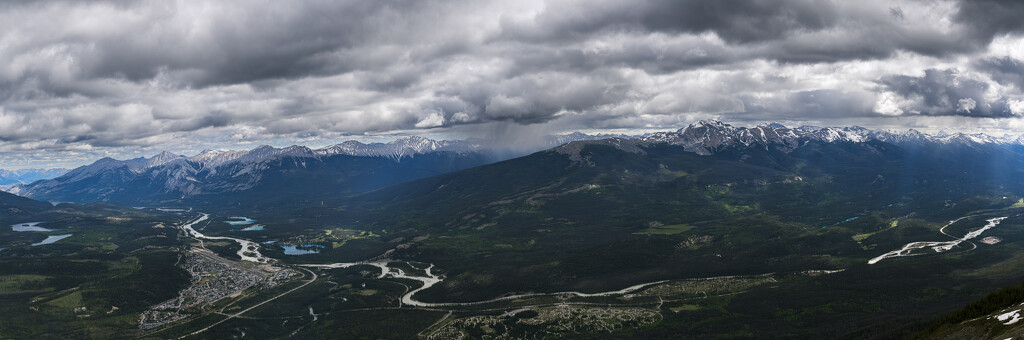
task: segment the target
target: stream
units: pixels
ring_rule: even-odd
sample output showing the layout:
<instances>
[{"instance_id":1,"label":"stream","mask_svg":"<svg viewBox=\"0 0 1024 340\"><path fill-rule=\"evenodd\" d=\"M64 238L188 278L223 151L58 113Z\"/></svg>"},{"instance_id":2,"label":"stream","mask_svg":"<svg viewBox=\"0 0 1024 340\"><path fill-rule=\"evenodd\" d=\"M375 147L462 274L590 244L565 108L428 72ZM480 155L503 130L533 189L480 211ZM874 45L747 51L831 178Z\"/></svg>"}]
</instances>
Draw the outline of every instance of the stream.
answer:
<instances>
[{"instance_id":1,"label":"stream","mask_svg":"<svg viewBox=\"0 0 1024 340\"><path fill-rule=\"evenodd\" d=\"M988 223L983 227L977 230L971 231L961 238L950 241L932 242L914 242L906 244L902 248L883 254L868 261L868 264L874 264L887 258L920 255L922 254L911 254L913 250L930 247L937 253L948 251L955 247L961 243L977 237L986 231L996 226L1008 217L998 217L986 220Z\"/></svg>"},{"instance_id":2,"label":"stream","mask_svg":"<svg viewBox=\"0 0 1024 340\"><path fill-rule=\"evenodd\" d=\"M505 296L487 300L471 302L433 303L416 300L414 295L443 281L443 277L432 273L433 263L425 271L427 277L409 275L399 268L389 268L387 261L375 261L373 262L360 262L325 264L302 264L306 267L330 269L335 268L346 268L359 265L368 265L381 268L382 274L377 278L396 278L416 280L422 282L422 286L406 293L401 299L402 304L411 306L424 307L438 307L469 306L530 297L545 296L567 295L577 297L595 297L621 295L633 292L649 286L667 282L667 280L645 283L632 286L620 290L597 293L563 292L549 293L533 293Z\"/></svg>"},{"instance_id":3,"label":"stream","mask_svg":"<svg viewBox=\"0 0 1024 340\"><path fill-rule=\"evenodd\" d=\"M200 213L201 215L199 218L181 227L188 233L188 234L196 238L212 240L229 240L234 241L240 244L242 248L236 253L240 258L245 261L260 263L268 263L269 260L259 252L259 246L257 243L250 241L236 238L220 236L207 236L195 230L193 226L208 219L209 215L204 213ZM254 256L249 256L244 253L250 252L256 255Z\"/></svg>"}]
</instances>

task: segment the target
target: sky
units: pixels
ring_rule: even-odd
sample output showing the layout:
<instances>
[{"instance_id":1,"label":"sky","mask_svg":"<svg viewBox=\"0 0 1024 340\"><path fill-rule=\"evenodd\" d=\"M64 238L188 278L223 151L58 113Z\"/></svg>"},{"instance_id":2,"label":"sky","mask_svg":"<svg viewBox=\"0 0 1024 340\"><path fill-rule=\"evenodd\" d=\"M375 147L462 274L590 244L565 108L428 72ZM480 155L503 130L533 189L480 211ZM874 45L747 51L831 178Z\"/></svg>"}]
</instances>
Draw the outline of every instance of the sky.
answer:
<instances>
[{"instance_id":1,"label":"sky","mask_svg":"<svg viewBox=\"0 0 1024 340\"><path fill-rule=\"evenodd\" d=\"M78 166L105 156L124 158L153 155L162 150L191 155L203 149L240 149L263 144L320 146L348 140L385 141L407 135L447 138L529 139L540 135L585 131L640 132L674 130L700 119L718 119L742 126L774 121L789 125L860 126L883 129L907 129L1022 134L1024 124L1024 1L782 1L778 0L656 1L623 0L517 1L270 1L131 1L3 1L0 14L0 168Z\"/></svg>"}]
</instances>

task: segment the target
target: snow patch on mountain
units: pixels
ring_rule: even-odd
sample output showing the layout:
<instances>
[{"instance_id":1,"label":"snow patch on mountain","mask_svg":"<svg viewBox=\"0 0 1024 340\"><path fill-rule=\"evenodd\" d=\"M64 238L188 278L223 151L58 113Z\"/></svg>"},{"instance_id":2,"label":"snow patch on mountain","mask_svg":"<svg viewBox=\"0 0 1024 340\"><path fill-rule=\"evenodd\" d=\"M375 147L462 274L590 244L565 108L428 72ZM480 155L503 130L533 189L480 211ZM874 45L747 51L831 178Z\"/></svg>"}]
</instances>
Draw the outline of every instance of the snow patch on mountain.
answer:
<instances>
[{"instance_id":1,"label":"snow patch on mountain","mask_svg":"<svg viewBox=\"0 0 1024 340\"><path fill-rule=\"evenodd\" d=\"M964 145L970 147L982 145L1024 145L1024 136L1011 136L995 137L984 134L962 134L964 133L928 135L912 129L905 131L872 130L857 126L847 127L827 127L803 126L792 129L778 123L767 123L752 127L738 127L716 120L702 120L675 131L654 133L650 135L633 139L573 142L553 150L567 155L575 162L588 163L579 153L585 145L596 144L611 145L623 150L633 152L642 152L642 147L658 144L667 144L681 146L687 151L702 155L710 155L729 148L750 148L773 149L789 152L810 142L833 143L862 143L877 141L898 145L929 143Z\"/></svg>"},{"instance_id":2,"label":"snow patch on mountain","mask_svg":"<svg viewBox=\"0 0 1024 340\"><path fill-rule=\"evenodd\" d=\"M345 155L369 157L386 157L399 161L404 157L427 153L444 151L460 153L478 152L482 149L480 145L466 140L456 140L452 141L444 140L434 140L417 136L412 136L385 143L376 143L366 144L356 141L348 141L314 150L314 154L318 156Z\"/></svg>"},{"instance_id":3,"label":"snow patch on mountain","mask_svg":"<svg viewBox=\"0 0 1024 340\"><path fill-rule=\"evenodd\" d=\"M958 143L972 145L1001 144L1024 145L1024 136L1010 136L996 137L984 134L965 134L961 133L930 135L914 130L898 131L872 130L857 126L849 127L826 127L802 126L793 130L777 123L765 124L750 128L733 126L716 120L704 120L692 124L675 132L663 132L641 139L648 143L666 143L684 146L687 150L700 154L710 154L717 150L728 147L741 146L775 147L789 150L809 141L833 143L862 143L874 140L895 144L930 142L946 144Z\"/></svg>"},{"instance_id":4,"label":"snow patch on mountain","mask_svg":"<svg viewBox=\"0 0 1024 340\"><path fill-rule=\"evenodd\" d=\"M121 185L141 179L160 185L164 193L179 193L184 196L194 195L207 192L221 192L246 190L260 183L266 170L271 168L271 162L290 162L300 168L336 155L386 158L399 162L404 158L433 152L454 152L463 154L477 152L481 149L480 145L466 141L439 141L414 136L404 138L388 143L376 143L368 144L352 141L317 149L297 145L281 148L264 145L248 150L205 150L191 157L187 157L165 151L151 157L122 160L103 158L91 164L74 169L61 176L29 185L12 186L6 189L28 196L44 196L52 192L61 192L72 186L82 187L97 197L105 197L122 189Z\"/></svg>"}]
</instances>

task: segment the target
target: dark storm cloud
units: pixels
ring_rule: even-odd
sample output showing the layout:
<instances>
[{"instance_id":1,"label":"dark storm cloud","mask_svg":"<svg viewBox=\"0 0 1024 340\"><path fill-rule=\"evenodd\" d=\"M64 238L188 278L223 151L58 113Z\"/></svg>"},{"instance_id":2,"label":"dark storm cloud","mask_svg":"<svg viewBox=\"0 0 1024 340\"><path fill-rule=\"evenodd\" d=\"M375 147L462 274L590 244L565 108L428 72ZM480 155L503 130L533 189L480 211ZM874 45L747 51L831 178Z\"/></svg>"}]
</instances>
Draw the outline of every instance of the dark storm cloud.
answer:
<instances>
[{"instance_id":1,"label":"dark storm cloud","mask_svg":"<svg viewBox=\"0 0 1024 340\"><path fill-rule=\"evenodd\" d=\"M739 52L731 50L724 46L708 42L697 37L676 38L623 36L618 49L597 52L590 50L585 46L540 46L520 51L514 59L515 66L509 73L516 74L539 72L547 70L584 73L615 67L637 68L652 74L662 74L710 66L734 63L747 58Z\"/></svg>"},{"instance_id":2,"label":"dark storm cloud","mask_svg":"<svg viewBox=\"0 0 1024 340\"><path fill-rule=\"evenodd\" d=\"M80 136L71 136L58 139L58 143L63 144L69 144L78 143L95 140L96 138L95 136L87 135L82 135Z\"/></svg>"},{"instance_id":3,"label":"dark storm cloud","mask_svg":"<svg viewBox=\"0 0 1024 340\"><path fill-rule=\"evenodd\" d=\"M1023 5L1007 1L814 1L810 0L696 1L569 0L565 1L300 1L218 0L194 2L98 1L18 1L0 3L0 120L0 150L44 150L70 153L113 146L156 147L184 140L197 143L244 143L271 140L324 140L343 135L405 131L502 131L596 129L673 128L699 118L779 120L866 118L903 115L977 117L1024 116L1022 27Z\"/></svg>"},{"instance_id":4,"label":"dark storm cloud","mask_svg":"<svg viewBox=\"0 0 1024 340\"><path fill-rule=\"evenodd\" d=\"M204 128L213 127L224 127L232 124L237 123L237 119L233 119L230 114L222 111L214 111L207 115L206 115L192 119L176 121L168 126L167 131L193 131Z\"/></svg>"},{"instance_id":5,"label":"dark storm cloud","mask_svg":"<svg viewBox=\"0 0 1024 340\"><path fill-rule=\"evenodd\" d=\"M209 3L190 7L184 3L162 2L120 2L116 3L96 2L91 4L99 14L121 11L129 12L143 17L141 21L122 23L132 30L112 30L108 32L60 32L62 17L29 24L29 28L43 32L55 30L37 42L58 46L74 58L81 78L117 78L135 81L151 80L163 71L185 86L202 86L243 83L266 79L291 78L342 72L359 67L359 60L338 59L334 53L380 38L388 32L374 27L398 22L405 14L418 11L419 2L353 1L349 2L305 1L272 3L255 6L214 6ZM24 74L25 78L47 83L57 94L71 89L49 81L44 69ZM45 3L15 9L22 11L58 11L69 3ZM217 11L217 17L187 22L197 10ZM103 31L105 23L96 23L95 31ZM22 49L29 50L37 46L27 45Z\"/></svg>"},{"instance_id":6,"label":"dark storm cloud","mask_svg":"<svg viewBox=\"0 0 1024 340\"><path fill-rule=\"evenodd\" d=\"M833 27L839 16L833 3L825 1L802 1L770 0L744 1L738 0L694 1L656 0L635 2L611 1L574 1L554 3L536 18L536 25L524 25L520 23L508 22L503 23L504 34L510 38L537 40L585 39L594 34L610 30L632 30L659 31L673 33L696 33L713 32L729 42L747 43L779 39L799 30L817 30Z\"/></svg>"},{"instance_id":7,"label":"dark storm cloud","mask_svg":"<svg viewBox=\"0 0 1024 340\"><path fill-rule=\"evenodd\" d=\"M1024 31L1024 20L1021 20L1021 15L1024 11L1024 2L1012 0L966 0L958 2L959 8L954 18L958 22L969 27L969 31L974 38L986 44L995 36L1006 33L1019 33Z\"/></svg>"},{"instance_id":8,"label":"dark storm cloud","mask_svg":"<svg viewBox=\"0 0 1024 340\"><path fill-rule=\"evenodd\" d=\"M1002 84L1013 85L1020 89L1024 89L1024 61L1010 57L1002 57L1000 58L988 58L978 61L976 64L980 70L990 73L993 79Z\"/></svg>"},{"instance_id":9,"label":"dark storm cloud","mask_svg":"<svg viewBox=\"0 0 1024 340\"><path fill-rule=\"evenodd\" d=\"M923 77L905 76L890 76L879 81L883 86L905 98L915 100L916 104L907 109L925 115L957 115L977 117L1008 117L1013 116L1006 104L1006 98L988 101L985 94L989 89L990 84L961 76L957 70L951 69L944 70L928 69Z\"/></svg>"},{"instance_id":10,"label":"dark storm cloud","mask_svg":"<svg viewBox=\"0 0 1024 340\"><path fill-rule=\"evenodd\" d=\"M599 106L620 102L625 98L628 88L621 85L626 81L614 73L575 74L569 73L546 73L541 75L523 76L495 82L468 83L464 85L439 91L443 98L436 106L446 110L446 120L455 121L462 119L469 121L508 121L527 124L544 122L556 118L556 114L565 111L585 112ZM458 114L465 114L464 118L459 118Z\"/></svg>"},{"instance_id":11,"label":"dark storm cloud","mask_svg":"<svg viewBox=\"0 0 1024 340\"><path fill-rule=\"evenodd\" d=\"M720 63L738 60L767 58L790 63L808 63L887 58L900 51L937 56L969 52L986 45L1000 31L984 25L984 17L972 15L976 6L964 6L958 13L959 22L967 27L944 32L927 27L929 18L912 17L901 7L874 7L853 2L765 0L753 1L730 1L666 0L633 2L613 1L573 1L550 4L535 19L518 21L502 20L502 38L541 44L563 44L569 41L584 41L600 35L627 32L657 33L670 35L711 33L737 49L727 58L712 58L702 64ZM672 58L662 58L668 62L656 66L662 68L684 69ZM977 26L987 27L983 30L966 28ZM701 63L686 63L686 66L701 66ZM1021 14L1024 10L1010 11Z\"/></svg>"}]
</instances>

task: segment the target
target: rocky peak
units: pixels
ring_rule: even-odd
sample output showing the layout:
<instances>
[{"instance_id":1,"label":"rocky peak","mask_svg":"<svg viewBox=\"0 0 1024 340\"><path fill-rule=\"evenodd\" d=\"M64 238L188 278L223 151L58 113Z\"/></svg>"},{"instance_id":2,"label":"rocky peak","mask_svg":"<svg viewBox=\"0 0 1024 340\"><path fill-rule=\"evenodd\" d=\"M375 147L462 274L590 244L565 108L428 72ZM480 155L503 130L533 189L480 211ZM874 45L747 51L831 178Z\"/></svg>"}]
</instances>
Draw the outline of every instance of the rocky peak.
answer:
<instances>
[{"instance_id":1,"label":"rocky peak","mask_svg":"<svg viewBox=\"0 0 1024 340\"><path fill-rule=\"evenodd\" d=\"M184 156L174 154L168 151L164 151L146 160L144 167L147 168L163 165L178 159L185 158Z\"/></svg>"}]
</instances>

